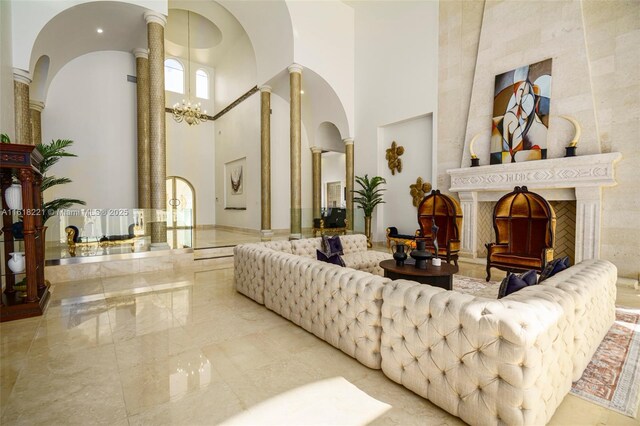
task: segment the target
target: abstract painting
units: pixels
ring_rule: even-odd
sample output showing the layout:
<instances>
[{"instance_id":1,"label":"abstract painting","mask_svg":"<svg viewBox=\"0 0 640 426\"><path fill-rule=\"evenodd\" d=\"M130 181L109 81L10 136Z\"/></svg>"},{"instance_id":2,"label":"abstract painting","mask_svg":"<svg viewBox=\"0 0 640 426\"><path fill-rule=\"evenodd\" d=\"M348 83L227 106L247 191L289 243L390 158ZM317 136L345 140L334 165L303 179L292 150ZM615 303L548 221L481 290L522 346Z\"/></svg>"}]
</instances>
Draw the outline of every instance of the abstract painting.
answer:
<instances>
[{"instance_id":1,"label":"abstract painting","mask_svg":"<svg viewBox=\"0 0 640 426\"><path fill-rule=\"evenodd\" d=\"M547 133L549 121L552 59L548 59L543 61L519 68L496 76L495 81L494 101L490 164L500 164L543 159L547 158Z\"/></svg>"}]
</instances>

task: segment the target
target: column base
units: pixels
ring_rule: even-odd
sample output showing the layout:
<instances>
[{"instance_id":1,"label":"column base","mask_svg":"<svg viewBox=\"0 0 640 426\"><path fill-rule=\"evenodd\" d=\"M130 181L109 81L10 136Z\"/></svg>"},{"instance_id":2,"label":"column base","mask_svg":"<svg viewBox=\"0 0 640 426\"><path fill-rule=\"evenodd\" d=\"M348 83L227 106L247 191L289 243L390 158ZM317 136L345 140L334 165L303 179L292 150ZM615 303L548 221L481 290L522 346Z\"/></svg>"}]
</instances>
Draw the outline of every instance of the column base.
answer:
<instances>
[{"instance_id":1,"label":"column base","mask_svg":"<svg viewBox=\"0 0 640 426\"><path fill-rule=\"evenodd\" d=\"M171 248L167 242L161 242L157 243L151 243L150 246L150 251L170 250L171 250Z\"/></svg>"},{"instance_id":2,"label":"column base","mask_svg":"<svg viewBox=\"0 0 640 426\"><path fill-rule=\"evenodd\" d=\"M289 239L290 240L297 240L302 239L302 234L298 234L300 233L296 234L290 234Z\"/></svg>"},{"instance_id":3,"label":"column base","mask_svg":"<svg viewBox=\"0 0 640 426\"><path fill-rule=\"evenodd\" d=\"M267 230L262 230L260 231L261 237L272 237L274 234L272 230L270 229L265 229Z\"/></svg>"}]
</instances>

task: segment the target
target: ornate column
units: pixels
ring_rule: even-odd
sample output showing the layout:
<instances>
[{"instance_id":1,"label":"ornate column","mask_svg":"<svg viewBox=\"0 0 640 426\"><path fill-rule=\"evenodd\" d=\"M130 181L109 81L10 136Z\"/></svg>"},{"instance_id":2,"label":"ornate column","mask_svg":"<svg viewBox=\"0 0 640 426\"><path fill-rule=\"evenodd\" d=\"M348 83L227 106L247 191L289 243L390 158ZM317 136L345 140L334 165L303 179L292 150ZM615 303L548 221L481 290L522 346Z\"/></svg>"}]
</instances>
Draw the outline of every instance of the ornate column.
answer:
<instances>
[{"instance_id":1,"label":"ornate column","mask_svg":"<svg viewBox=\"0 0 640 426\"><path fill-rule=\"evenodd\" d=\"M298 64L293 64L288 67L290 75L290 184L291 213L290 226L290 239L298 239L302 237L301 192L301 90L302 66Z\"/></svg>"},{"instance_id":2,"label":"ornate column","mask_svg":"<svg viewBox=\"0 0 640 426\"><path fill-rule=\"evenodd\" d=\"M151 203L150 164L149 117L149 70L148 49L137 48L133 50L136 61L137 95L137 157L138 183L137 187L138 191L138 208L143 209L151 209Z\"/></svg>"},{"instance_id":3,"label":"ornate column","mask_svg":"<svg viewBox=\"0 0 640 426\"><path fill-rule=\"evenodd\" d=\"M149 136L150 180L150 199L151 207L154 211L154 216L151 220L151 243L154 248L167 248L166 239L166 147L165 110L164 65L164 27L166 23L166 17L159 13L147 11L144 15L147 26L149 56L148 60L149 66Z\"/></svg>"},{"instance_id":4,"label":"ornate column","mask_svg":"<svg viewBox=\"0 0 640 426\"><path fill-rule=\"evenodd\" d=\"M322 151L319 147L311 147L312 155L312 201L313 219L321 218L321 197L322 185L321 181Z\"/></svg>"},{"instance_id":5,"label":"ornate column","mask_svg":"<svg viewBox=\"0 0 640 426\"><path fill-rule=\"evenodd\" d=\"M271 161L270 157L271 149L270 117L271 113L270 102L271 90L271 86L260 86L261 98L261 233L263 237L268 237L273 235L271 228Z\"/></svg>"},{"instance_id":6,"label":"ornate column","mask_svg":"<svg viewBox=\"0 0 640 426\"><path fill-rule=\"evenodd\" d=\"M31 123L29 107L29 86L32 80L29 72L15 68L13 69L14 85L14 102L15 138L14 143L31 145L29 144L33 144L31 133Z\"/></svg>"},{"instance_id":7,"label":"ornate column","mask_svg":"<svg viewBox=\"0 0 640 426\"><path fill-rule=\"evenodd\" d=\"M34 177L32 172L27 169L21 169L18 176L22 187L22 204L23 210L27 212L34 210ZM36 223L35 219L36 215L32 214L23 214L23 236L25 251L27 253L33 253L37 252L36 230ZM26 259L27 291L26 302L35 302L38 300L37 291L37 275L36 262L32 259Z\"/></svg>"},{"instance_id":8,"label":"ornate column","mask_svg":"<svg viewBox=\"0 0 640 426\"><path fill-rule=\"evenodd\" d=\"M353 201L354 177L354 148L353 144L354 142L353 138L344 139L346 159L346 208L347 212L346 215L348 222L348 230L354 230L354 205Z\"/></svg>"},{"instance_id":9,"label":"ornate column","mask_svg":"<svg viewBox=\"0 0 640 426\"><path fill-rule=\"evenodd\" d=\"M31 135L32 139L32 144L37 145L42 142L41 125L41 113L44 108L44 103L40 101L30 100L29 104L30 110Z\"/></svg>"}]
</instances>

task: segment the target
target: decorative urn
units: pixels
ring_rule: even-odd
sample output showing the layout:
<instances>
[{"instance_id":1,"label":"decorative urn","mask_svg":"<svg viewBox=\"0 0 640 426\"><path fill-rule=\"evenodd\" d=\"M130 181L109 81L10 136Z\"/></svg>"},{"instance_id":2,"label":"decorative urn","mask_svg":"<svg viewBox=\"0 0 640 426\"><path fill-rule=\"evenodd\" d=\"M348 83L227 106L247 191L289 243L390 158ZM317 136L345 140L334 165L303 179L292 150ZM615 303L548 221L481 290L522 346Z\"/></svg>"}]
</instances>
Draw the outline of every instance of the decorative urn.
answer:
<instances>
[{"instance_id":1,"label":"decorative urn","mask_svg":"<svg viewBox=\"0 0 640 426\"><path fill-rule=\"evenodd\" d=\"M395 251L393 254L393 258L395 259L397 267L398 266L403 266L406 259L407 259L406 246L405 244L400 243L395 246Z\"/></svg>"},{"instance_id":2,"label":"decorative urn","mask_svg":"<svg viewBox=\"0 0 640 426\"><path fill-rule=\"evenodd\" d=\"M426 250L426 245L425 241L416 241L416 249L411 252L410 255L415 261L415 267L419 269L427 269L427 260L431 258L431 254Z\"/></svg>"}]
</instances>

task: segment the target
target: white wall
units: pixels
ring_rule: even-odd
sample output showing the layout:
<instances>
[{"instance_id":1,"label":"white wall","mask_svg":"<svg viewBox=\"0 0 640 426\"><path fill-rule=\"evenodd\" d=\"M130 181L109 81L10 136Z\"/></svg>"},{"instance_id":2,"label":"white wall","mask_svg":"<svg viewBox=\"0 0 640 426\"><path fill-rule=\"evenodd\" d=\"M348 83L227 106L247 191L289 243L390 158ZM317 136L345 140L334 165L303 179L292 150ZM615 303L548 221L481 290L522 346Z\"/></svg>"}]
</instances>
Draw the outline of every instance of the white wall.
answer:
<instances>
[{"instance_id":1,"label":"white wall","mask_svg":"<svg viewBox=\"0 0 640 426\"><path fill-rule=\"evenodd\" d=\"M381 174L386 180L384 199L387 202L378 208L378 215L384 227L396 226L401 234L413 235L418 228L417 217L417 208L413 206L409 188L411 184L415 183L418 177L422 177L426 181L431 182L432 170L431 160L433 147L432 122L432 115L425 115L412 119L386 126L381 129L382 136L378 151L384 153L394 140L406 150L401 157L403 169L401 173L392 174L384 157L380 157L382 173Z\"/></svg>"},{"instance_id":2,"label":"white wall","mask_svg":"<svg viewBox=\"0 0 640 426\"><path fill-rule=\"evenodd\" d=\"M344 138L354 134L354 9L340 1L286 1L291 16L294 38L294 61L314 71L327 81L338 97L346 114L347 126L339 125Z\"/></svg>"},{"instance_id":3,"label":"white wall","mask_svg":"<svg viewBox=\"0 0 640 426\"><path fill-rule=\"evenodd\" d=\"M79 157L63 159L52 169L51 174L72 178L72 183L49 189L45 195L45 201L61 196L81 199L87 202L87 208L133 208L137 205L136 182L137 178L136 165L136 85L127 81L127 75L135 75L135 59L131 53L108 51L85 54L73 60L63 67L53 80L49 90L46 106L42 113L42 124L43 142L48 142L54 139L70 139L74 141L71 151Z\"/></svg>"},{"instance_id":4,"label":"white wall","mask_svg":"<svg viewBox=\"0 0 640 426\"><path fill-rule=\"evenodd\" d=\"M326 152L322 154L321 179L322 183L321 194L321 207L327 207L327 182L341 182L341 202L340 207L344 207L345 203L344 198L344 190L346 183L345 177L346 171L346 156L344 153L336 152Z\"/></svg>"},{"instance_id":5,"label":"white wall","mask_svg":"<svg viewBox=\"0 0 640 426\"><path fill-rule=\"evenodd\" d=\"M0 1L0 133L7 133L12 140L14 140L14 109L13 80L11 38L11 2Z\"/></svg>"},{"instance_id":6,"label":"white wall","mask_svg":"<svg viewBox=\"0 0 640 426\"><path fill-rule=\"evenodd\" d=\"M255 94L215 121L215 224L250 229L260 229L260 94ZM256 65L252 47L247 35L243 35L227 52L216 70L214 82L214 94L215 110L220 111L256 84ZM225 210L225 187L224 164L246 157L246 169L243 174L244 186L247 202L247 210Z\"/></svg>"},{"instance_id":7,"label":"white wall","mask_svg":"<svg viewBox=\"0 0 640 426\"><path fill-rule=\"evenodd\" d=\"M167 147L166 158L167 176L179 176L189 181L195 189L196 201L196 226L205 225L215 224L215 173L213 165L215 160L215 125L213 121L208 121L198 125L190 126L184 122L178 123L174 120L171 114L166 115L166 139ZM207 115L214 115L214 88L215 74L213 69L198 63L191 62L191 102L201 102L203 110L207 110ZM210 96L208 100L195 98L195 74L198 69L203 69L208 73L210 80ZM166 106L170 107L188 97L185 88L185 94L182 94L166 91ZM181 62L185 70L185 87L188 80L186 76L188 68L186 59L176 58Z\"/></svg>"},{"instance_id":8,"label":"white wall","mask_svg":"<svg viewBox=\"0 0 640 426\"><path fill-rule=\"evenodd\" d=\"M416 2L388 1L384 2L352 2L355 12L355 115L356 121L355 144L355 175L374 175L382 173L380 158L385 159L381 144L383 132L378 127L430 113L437 114L438 49L438 2ZM374 240L379 241L384 239L385 223L374 215ZM356 209L355 220L356 230L363 229L362 211ZM423 171L405 169L403 173L414 175ZM432 134L437 135L436 124L438 120L433 120ZM428 160L433 165L437 159L433 156ZM413 222L414 217L405 219ZM438 142L434 136L434 146ZM431 180L432 176L422 177Z\"/></svg>"}]
</instances>

